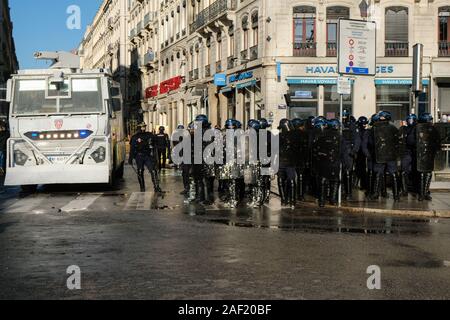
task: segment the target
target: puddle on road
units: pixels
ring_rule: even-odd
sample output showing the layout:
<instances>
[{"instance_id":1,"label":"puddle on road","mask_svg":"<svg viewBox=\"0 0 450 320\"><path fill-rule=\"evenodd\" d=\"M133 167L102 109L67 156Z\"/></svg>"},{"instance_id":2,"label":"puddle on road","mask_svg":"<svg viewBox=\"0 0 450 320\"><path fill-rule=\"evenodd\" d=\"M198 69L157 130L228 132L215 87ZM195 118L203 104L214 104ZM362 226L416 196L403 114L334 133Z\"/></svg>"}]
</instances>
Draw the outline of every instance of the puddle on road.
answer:
<instances>
[{"instance_id":1,"label":"puddle on road","mask_svg":"<svg viewBox=\"0 0 450 320\"><path fill-rule=\"evenodd\" d=\"M298 210L294 212L288 211L272 212L263 208L254 210L246 208L231 210L209 210L205 209L201 210L197 207L193 206L185 207L185 214L192 216L196 219L201 222L217 224L240 228L249 228L266 229L286 231L295 231L321 233L319 232L350 234L408 234L412 235L423 234L430 234L434 223L429 219L410 219L403 217L364 216L348 215L342 215L309 210L305 212Z\"/></svg>"}]
</instances>

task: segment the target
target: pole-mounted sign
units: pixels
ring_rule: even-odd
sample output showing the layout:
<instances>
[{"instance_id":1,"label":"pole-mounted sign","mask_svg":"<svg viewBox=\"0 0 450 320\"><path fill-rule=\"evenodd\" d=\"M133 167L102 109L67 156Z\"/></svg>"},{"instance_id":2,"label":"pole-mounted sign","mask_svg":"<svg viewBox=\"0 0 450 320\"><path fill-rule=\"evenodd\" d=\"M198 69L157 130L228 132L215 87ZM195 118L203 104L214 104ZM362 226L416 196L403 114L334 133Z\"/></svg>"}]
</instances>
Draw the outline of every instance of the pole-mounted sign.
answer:
<instances>
[{"instance_id":1,"label":"pole-mounted sign","mask_svg":"<svg viewBox=\"0 0 450 320\"><path fill-rule=\"evenodd\" d=\"M375 76L376 72L376 23L372 21L345 19L339 19L338 55L338 74Z\"/></svg>"}]
</instances>

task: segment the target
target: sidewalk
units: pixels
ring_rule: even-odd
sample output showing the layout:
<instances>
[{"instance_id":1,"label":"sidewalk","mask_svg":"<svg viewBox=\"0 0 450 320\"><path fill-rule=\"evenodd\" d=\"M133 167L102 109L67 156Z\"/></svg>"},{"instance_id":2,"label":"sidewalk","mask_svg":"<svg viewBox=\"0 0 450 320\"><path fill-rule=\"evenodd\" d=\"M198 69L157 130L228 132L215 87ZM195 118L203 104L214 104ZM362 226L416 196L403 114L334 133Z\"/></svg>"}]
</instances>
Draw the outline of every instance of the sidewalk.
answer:
<instances>
[{"instance_id":1,"label":"sidewalk","mask_svg":"<svg viewBox=\"0 0 450 320\"><path fill-rule=\"evenodd\" d=\"M402 197L400 202L394 202L391 190L388 189L389 198L385 199L381 197L378 201L372 201L367 199L363 191L354 190L353 195L353 200L349 201L343 201L339 210L343 212L361 214L367 213L378 214L400 215L411 216L436 217L450 218L450 191L442 190L431 190L432 201L419 202L416 196L411 194L407 197ZM296 208L300 208L304 207L311 208L319 208L315 198L311 196L306 196L306 201L297 204ZM272 183L272 192L278 197L278 189L276 183ZM329 210L338 209L337 207L327 205L325 208Z\"/></svg>"}]
</instances>

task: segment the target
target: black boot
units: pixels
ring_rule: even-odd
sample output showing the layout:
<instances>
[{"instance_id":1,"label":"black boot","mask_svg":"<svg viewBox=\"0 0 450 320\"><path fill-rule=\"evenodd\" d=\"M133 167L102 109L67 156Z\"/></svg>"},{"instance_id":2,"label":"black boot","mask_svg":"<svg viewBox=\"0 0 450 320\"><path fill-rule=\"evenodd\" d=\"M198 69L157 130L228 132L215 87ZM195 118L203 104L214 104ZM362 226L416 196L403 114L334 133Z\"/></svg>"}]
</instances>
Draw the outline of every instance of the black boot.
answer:
<instances>
[{"instance_id":1,"label":"black boot","mask_svg":"<svg viewBox=\"0 0 450 320\"><path fill-rule=\"evenodd\" d=\"M208 177L206 180L206 185L205 190L206 192L204 204L207 205L212 205L214 202L214 178Z\"/></svg>"},{"instance_id":2,"label":"black boot","mask_svg":"<svg viewBox=\"0 0 450 320\"><path fill-rule=\"evenodd\" d=\"M394 201L399 202L400 200L400 195L399 191L398 178L397 174L393 173L395 174L391 174L392 182L392 186Z\"/></svg>"},{"instance_id":3,"label":"black boot","mask_svg":"<svg viewBox=\"0 0 450 320\"><path fill-rule=\"evenodd\" d=\"M427 172L426 174L424 198L427 201L432 201L432 199L430 189L431 184L432 180L432 174L431 172Z\"/></svg>"},{"instance_id":4,"label":"black boot","mask_svg":"<svg viewBox=\"0 0 450 320\"><path fill-rule=\"evenodd\" d=\"M145 192L146 191L144 175L144 170L138 170L138 181L140 186L140 190L141 192Z\"/></svg>"},{"instance_id":5,"label":"black boot","mask_svg":"<svg viewBox=\"0 0 450 320\"><path fill-rule=\"evenodd\" d=\"M288 199L289 204L291 207L295 207L297 198L297 193L296 182L293 180L289 181L288 180L288 185L289 193L288 191L289 197L289 201Z\"/></svg>"},{"instance_id":6,"label":"black boot","mask_svg":"<svg viewBox=\"0 0 450 320\"><path fill-rule=\"evenodd\" d=\"M318 188L318 199L319 207L323 208L325 205L327 194L327 187L328 183L327 179L323 178L320 178Z\"/></svg>"},{"instance_id":7,"label":"black boot","mask_svg":"<svg viewBox=\"0 0 450 320\"><path fill-rule=\"evenodd\" d=\"M332 205L334 206L338 204L339 184L339 182L337 181L333 181L331 182L330 183L330 205Z\"/></svg>"},{"instance_id":8,"label":"black boot","mask_svg":"<svg viewBox=\"0 0 450 320\"><path fill-rule=\"evenodd\" d=\"M383 174L381 177L381 197L386 198L386 199L389 198L387 191L387 183L386 174Z\"/></svg>"},{"instance_id":9,"label":"black boot","mask_svg":"<svg viewBox=\"0 0 450 320\"><path fill-rule=\"evenodd\" d=\"M374 175L372 170L369 170L367 173L367 181L366 192L366 196L370 197L372 195L373 191Z\"/></svg>"},{"instance_id":10,"label":"black boot","mask_svg":"<svg viewBox=\"0 0 450 320\"><path fill-rule=\"evenodd\" d=\"M268 203L270 202L271 184L271 177L269 176L265 176L264 179L264 203Z\"/></svg>"},{"instance_id":11,"label":"black boot","mask_svg":"<svg viewBox=\"0 0 450 320\"><path fill-rule=\"evenodd\" d=\"M157 171L158 170L151 170L151 175L152 181L154 188L155 193L162 193L162 191L159 184L159 175Z\"/></svg>"},{"instance_id":12,"label":"black boot","mask_svg":"<svg viewBox=\"0 0 450 320\"><path fill-rule=\"evenodd\" d=\"M297 184L297 191L298 189L297 198L298 200L303 202L304 201L305 201L304 195L305 195L303 174L299 174Z\"/></svg>"},{"instance_id":13,"label":"black boot","mask_svg":"<svg viewBox=\"0 0 450 320\"><path fill-rule=\"evenodd\" d=\"M403 197L407 197L408 195L408 178L409 174L407 172L403 171L401 174L400 179L401 177L401 188L400 186L401 194L399 194Z\"/></svg>"},{"instance_id":14,"label":"black boot","mask_svg":"<svg viewBox=\"0 0 450 320\"><path fill-rule=\"evenodd\" d=\"M189 176L185 174L182 175L183 180L183 184L184 190L179 194L183 195L187 195L189 194L189 190L190 186Z\"/></svg>"},{"instance_id":15,"label":"black boot","mask_svg":"<svg viewBox=\"0 0 450 320\"><path fill-rule=\"evenodd\" d=\"M384 178L382 174L375 174L374 172L373 179L373 185L372 194L370 195L370 199L373 200L378 200L380 196L380 190L382 181Z\"/></svg>"},{"instance_id":16,"label":"black boot","mask_svg":"<svg viewBox=\"0 0 450 320\"><path fill-rule=\"evenodd\" d=\"M424 201L425 197L426 187L426 174L423 172L420 173L419 181L419 185L418 200L419 201L421 202Z\"/></svg>"},{"instance_id":17,"label":"black boot","mask_svg":"<svg viewBox=\"0 0 450 320\"><path fill-rule=\"evenodd\" d=\"M287 204L286 189L286 180L279 177L277 179L279 194L280 194L281 202L282 205L286 205Z\"/></svg>"},{"instance_id":18,"label":"black boot","mask_svg":"<svg viewBox=\"0 0 450 320\"><path fill-rule=\"evenodd\" d=\"M346 171L346 186L345 190L346 196L346 200L352 200L353 198L353 194L352 196L353 191L352 186L353 188L352 179L352 172L350 171Z\"/></svg>"}]
</instances>

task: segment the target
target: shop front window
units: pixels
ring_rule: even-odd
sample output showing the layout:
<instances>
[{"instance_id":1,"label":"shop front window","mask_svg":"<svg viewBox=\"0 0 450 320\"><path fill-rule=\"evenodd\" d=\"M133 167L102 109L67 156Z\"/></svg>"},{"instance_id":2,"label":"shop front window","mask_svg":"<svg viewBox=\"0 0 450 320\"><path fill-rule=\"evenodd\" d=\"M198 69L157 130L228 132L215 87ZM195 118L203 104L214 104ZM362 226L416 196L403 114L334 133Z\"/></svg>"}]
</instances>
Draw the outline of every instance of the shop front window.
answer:
<instances>
[{"instance_id":1,"label":"shop front window","mask_svg":"<svg viewBox=\"0 0 450 320\"><path fill-rule=\"evenodd\" d=\"M289 115L290 119L299 118L305 119L309 116L316 116L318 107L318 85L291 85L289 91L289 100L288 104L289 108Z\"/></svg>"},{"instance_id":2,"label":"shop front window","mask_svg":"<svg viewBox=\"0 0 450 320\"><path fill-rule=\"evenodd\" d=\"M324 85L324 116L328 119L340 118L340 96L337 92L337 85ZM343 95L343 109L348 110L352 115L353 104L352 95Z\"/></svg>"},{"instance_id":3,"label":"shop front window","mask_svg":"<svg viewBox=\"0 0 450 320\"><path fill-rule=\"evenodd\" d=\"M376 85L377 97L377 111L387 111L391 112L394 121L402 121L406 118L410 111L410 86L404 85Z\"/></svg>"}]
</instances>

